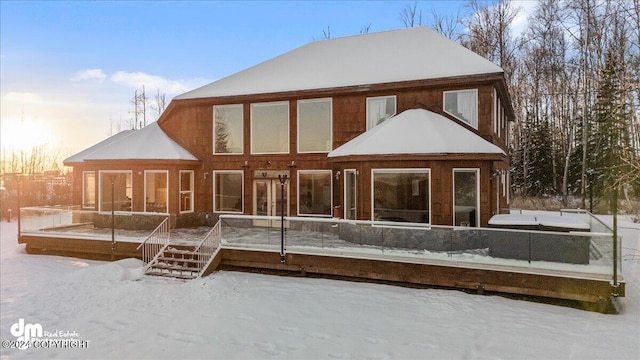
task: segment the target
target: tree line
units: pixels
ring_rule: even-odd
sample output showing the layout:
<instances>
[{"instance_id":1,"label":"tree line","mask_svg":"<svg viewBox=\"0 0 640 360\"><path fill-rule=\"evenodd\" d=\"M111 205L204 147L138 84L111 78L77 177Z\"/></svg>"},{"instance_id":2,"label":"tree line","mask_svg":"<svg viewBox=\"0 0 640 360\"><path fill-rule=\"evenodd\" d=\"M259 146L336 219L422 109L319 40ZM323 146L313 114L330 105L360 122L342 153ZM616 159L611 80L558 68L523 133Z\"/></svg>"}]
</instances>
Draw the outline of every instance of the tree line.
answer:
<instances>
[{"instance_id":1,"label":"tree line","mask_svg":"<svg viewBox=\"0 0 640 360\"><path fill-rule=\"evenodd\" d=\"M578 196L584 209L606 202L612 189L620 189L627 199L640 197L640 0L565 0L539 0L528 15L525 28L518 34L514 33L513 24L520 10L511 0L501 0L491 3L472 0L465 4L470 13L463 18L433 14L429 22L435 30L490 60L504 69L516 118L510 125L511 180L513 195L528 197L561 196L566 203L568 197ZM415 3L404 6L399 18L407 27L422 23L422 12Z\"/></svg>"}]
</instances>

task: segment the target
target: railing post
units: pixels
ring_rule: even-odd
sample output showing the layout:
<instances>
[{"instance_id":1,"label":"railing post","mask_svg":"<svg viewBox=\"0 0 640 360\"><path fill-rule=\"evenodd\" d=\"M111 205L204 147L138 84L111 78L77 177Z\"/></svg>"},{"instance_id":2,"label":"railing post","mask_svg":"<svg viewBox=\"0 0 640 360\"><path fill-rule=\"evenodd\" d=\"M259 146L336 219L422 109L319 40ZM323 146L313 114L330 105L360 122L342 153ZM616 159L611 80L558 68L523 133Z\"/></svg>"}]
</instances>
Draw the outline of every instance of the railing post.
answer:
<instances>
[{"instance_id":1,"label":"railing post","mask_svg":"<svg viewBox=\"0 0 640 360\"><path fill-rule=\"evenodd\" d=\"M285 209L284 198L284 186L287 179L287 175L285 174L283 175L278 175L281 187L281 239L280 258L280 262L283 263L285 262L284 243L284 213Z\"/></svg>"}]
</instances>

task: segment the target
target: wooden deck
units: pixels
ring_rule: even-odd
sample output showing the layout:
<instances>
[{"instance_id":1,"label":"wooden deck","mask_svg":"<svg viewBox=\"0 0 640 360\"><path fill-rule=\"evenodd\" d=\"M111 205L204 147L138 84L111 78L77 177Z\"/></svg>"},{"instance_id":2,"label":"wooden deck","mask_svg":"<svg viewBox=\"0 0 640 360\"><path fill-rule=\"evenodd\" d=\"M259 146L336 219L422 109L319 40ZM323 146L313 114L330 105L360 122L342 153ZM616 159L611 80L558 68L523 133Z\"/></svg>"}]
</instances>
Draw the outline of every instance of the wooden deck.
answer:
<instances>
[{"instance_id":1,"label":"wooden deck","mask_svg":"<svg viewBox=\"0 0 640 360\"><path fill-rule=\"evenodd\" d=\"M491 293L529 298L548 299L555 301L566 301L571 306L607 313L616 313L614 293L621 297L625 297L625 284L621 277L616 289L611 283L611 278L604 275L576 274L551 271L530 271L502 266L492 266L476 264L468 265L433 261L421 262L371 256L367 257L353 257L345 255L307 253L288 251L284 263L281 263L278 251L223 247L216 254L214 260L206 270L205 275L221 270L261 272L285 275L326 277L358 281L382 282L405 286L419 286L458 289L482 294ZM131 257L141 258L136 242L117 242L112 254L112 242L50 236L23 235L20 241L26 243L27 253L68 256L104 260L116 260Z\"/></svg>"}]
</instances>

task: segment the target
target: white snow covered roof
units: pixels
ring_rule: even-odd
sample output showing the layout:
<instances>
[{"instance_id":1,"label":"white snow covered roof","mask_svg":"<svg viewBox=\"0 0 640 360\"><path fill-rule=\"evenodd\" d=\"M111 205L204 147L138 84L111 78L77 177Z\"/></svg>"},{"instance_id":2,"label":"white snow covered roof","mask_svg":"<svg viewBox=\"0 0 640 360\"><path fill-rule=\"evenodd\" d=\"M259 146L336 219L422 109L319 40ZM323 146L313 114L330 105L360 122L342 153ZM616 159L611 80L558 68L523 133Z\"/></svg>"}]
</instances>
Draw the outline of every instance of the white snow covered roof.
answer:
<instances>
[{"instance_id":1,"label":"white snow covered roof","mask_svg":"<svg viewBox=\"0 0 640 360\"><path fill-rule=\"evenodd\" d=\"M190 160L195 161L199 160L189 152L174 141L165 133L156 122L155 122L139 130L130 130L119 133L99 143L64 160L64 163L80 163L87 160Z\"/></svg>"},{"instance_id":2,"label":"white snow covered roof","mask_svg":"<svg viewBox=\"0 0 640 360\"><path fill-rule=\"evenodd\" d=\"M335 157L359 155L399 155L410 154L423 155L446 154L495 154L506 155L503 150L468 129L441 115L424 109L410 109L388 119L381 124L349 141L328 154L329 158Z\"/></svg>"},{"instance_id":3,"label":"white snow covered roof","mask_svg":"<svg viewBox=\"0 0 640 360\"><path fill-rule=\"evenodd\" d=\"M415 80L431 79L480 74L503 73L502 69L488 60L426 27L417 27L339 38L315 41L247 69L178 96L174 99L186 99L242 95L363 85Z\"/></svg>"}]
</instances>

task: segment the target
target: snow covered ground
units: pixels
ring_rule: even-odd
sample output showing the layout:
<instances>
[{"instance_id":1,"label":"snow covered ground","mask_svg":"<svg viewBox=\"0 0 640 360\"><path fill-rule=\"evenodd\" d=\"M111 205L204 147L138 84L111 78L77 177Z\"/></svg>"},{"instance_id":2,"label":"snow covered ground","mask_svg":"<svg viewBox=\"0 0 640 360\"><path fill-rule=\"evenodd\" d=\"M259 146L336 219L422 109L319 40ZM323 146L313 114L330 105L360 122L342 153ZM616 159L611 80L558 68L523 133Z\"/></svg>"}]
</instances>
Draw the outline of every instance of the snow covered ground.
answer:
<instances>
[{"instance_id":1,"label":"snow covered ground","mask_svg":"<svg viewBox=\"0 0 640 360\"><path fill-rule=\"evenodd\" d=\"M479 296L451 290L413 289L392 286L321 279L283 277L221 271L202 279L187 281L142 276L141 262L132 258L112 263L51 256L28 255L16 241L17 223L0 222L0 333L2 340L1 359L67 358L128 359L160 358L281 359L640 359L640 225L622 220L623 250L623 271L627 284L627 297L620 299L621 315L606 315L557 306L508 299L497 296ZM49 348L13 349L11 329L20 319L29 324L42 326ZM84 348L53 349L58 339L75 340L73 344Z\"/></svg>"}]
</instances>

